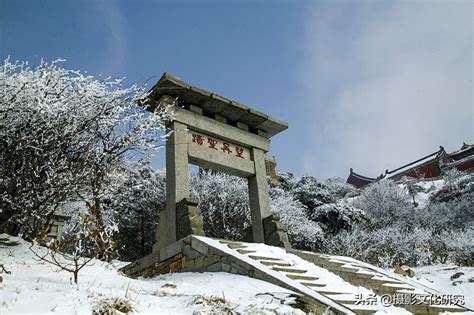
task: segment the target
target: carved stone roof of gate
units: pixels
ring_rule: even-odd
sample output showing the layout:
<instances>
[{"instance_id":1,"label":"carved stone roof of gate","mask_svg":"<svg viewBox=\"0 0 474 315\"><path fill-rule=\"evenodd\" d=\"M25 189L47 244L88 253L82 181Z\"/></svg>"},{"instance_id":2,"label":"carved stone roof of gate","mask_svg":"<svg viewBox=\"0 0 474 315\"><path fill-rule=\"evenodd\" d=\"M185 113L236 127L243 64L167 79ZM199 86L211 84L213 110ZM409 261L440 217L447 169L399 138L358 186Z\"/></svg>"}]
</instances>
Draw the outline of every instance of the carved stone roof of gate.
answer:
<instances>
[{"instance_id":1,"label":"carved stone roof of gate","mask_svg":"<svg viewBox=\"0 0 474 315\"><path fill-rule=\"evenodd\" d=\"M266 114L235 101L225 98L216 94L191 85L165 72L161 78L154 86L150 95L151 106L159 100L161 96L166 95L177 98L181 102L194 105L202 108L205 115L210 116L217 114L223 116L231 123L243 123L249 126L250 131L256 132L258 130L264 131L269 138L288 128L288 123L271 117Z\"/></svg>"}]
</instances>

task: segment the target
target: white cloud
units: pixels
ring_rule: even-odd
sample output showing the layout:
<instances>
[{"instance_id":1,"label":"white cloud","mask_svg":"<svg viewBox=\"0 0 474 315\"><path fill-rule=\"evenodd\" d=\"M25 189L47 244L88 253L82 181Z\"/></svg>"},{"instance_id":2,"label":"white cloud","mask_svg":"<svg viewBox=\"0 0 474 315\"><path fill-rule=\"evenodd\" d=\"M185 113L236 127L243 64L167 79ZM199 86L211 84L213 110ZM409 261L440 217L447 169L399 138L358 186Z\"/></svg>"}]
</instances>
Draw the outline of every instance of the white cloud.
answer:
<instances>
[{"instance_id":1,"label":"white cloud","mask_svg":"<svg viewBox=\"0 0 474 315\"><path fill-rule=\"evenodd\" d=\"M106 37L103 39L106 44L107 54L107 58L104 62L104 72L109 73L114 73L122 71L125 64L127 45L127 41L125 35L126 21L120 10L117 6L117 4L112 1L94 1L95 6L102 16L106 31Z\"/></svg>"},{"instance_id":2,"label":"white cloud","mask_svg":"<svg viewBox=\"0 0 474 315\"><path fill-rule=\"evenodd\" d=\"M435 151L440 144L450 151L459 148L463 141L474 142L473 63L473 4L469 1L431 1L373 2L330 2L314 7L308 17L307 42L310 47L308 65L305 75L307 83L307 98L315 121L309 131L313 136L313 150L306 152L304 164L307 172L323 177L334 176L347 176L350 167L366 176L377 176L387 168L392 169Z\"/></svg>"}]
</instances>

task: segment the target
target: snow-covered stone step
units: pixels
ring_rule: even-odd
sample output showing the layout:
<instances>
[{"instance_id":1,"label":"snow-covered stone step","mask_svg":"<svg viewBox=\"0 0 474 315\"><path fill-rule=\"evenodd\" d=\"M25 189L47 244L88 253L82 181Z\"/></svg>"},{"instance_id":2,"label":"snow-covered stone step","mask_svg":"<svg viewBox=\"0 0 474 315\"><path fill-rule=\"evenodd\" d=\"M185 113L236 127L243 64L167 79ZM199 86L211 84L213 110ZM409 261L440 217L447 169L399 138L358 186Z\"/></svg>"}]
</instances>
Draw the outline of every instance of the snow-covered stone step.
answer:
<instances>
[{"instance_id":1,"label":"snow-covered stone step","mask_svg":"<svg viewBox=\"0 0 474 315\"><path fill-rule=\"evenodd\" d=\"M246 249L240 249L236 250L241 254L244 254L255 253L255 251Z\"/></svg>"},{"instance_id":2,"label":"snow-covered stone step","mask_svg":"<svg viewBox=\"0 0 474 315\"><path fill-rule=\"evenodd\" d=\"M355 304L358 302L354 295L350 294L328 294L330 295L325 295L328 297L335 301L336 301L343 304Z\"/></svg>"},{"instance_id":3,"label":"snow-covered stone step","mask_svg":"<svg viewBox=\"0 0 474 315\"><path fill-rule=\"evenodd\" d=\"M426 292L417 288L413 288L415 289L404 290L406 289L398 289L396 293L402 294L417 295L422 295L426 294Z\"/></svg>"},{"instance_id":4,"label":"snow-covered stone step","mask_svg":"<svg viewBox=\"0 0 474 315\"><path fill-rule=\"evenodd\" d=\"M412 286L405 283L383 283L382 286L387 287L396 288L406 290L412 290L416 289Z\"/></svg>"},{"instance_id":5,"label":"snow-covered stone step","mask_svg":"<svg viewBox=\"0 0 474 315\"><path fill-rule=\"evenodd\" d=\"M313 282L299 281L299 283L308 287L315 288L313 287L323 288L327 287L326 284L319 283Z\"/></svg>"},{"instance_id":6,"label":"snow-covered stone step","mask_svg":"<svg viewBox=\"0 0 474 315\"><path fill-rule=\"evenodd\" d=\"M242 244L236 243L229 243L226 245L230 248L235 249L243 249L247 247L247 246Z\"/></svg>"},{"instance_id":7,"label":"snow-covered stone step","mask_svg":"<svg viewBox=\"0 0 474 315\"><path fill-rule=\"evenodd\" d=\"M312 281L319 280L319 278L310 276L300 275L296 274L292 274L286 273L286 277L291 278L289 279L295 280Z\"/></svg>"},{"instance_id":8,"label":"snow-covered stone step","mask_svg":"<svg viewBox=\"0 0 474 315\"><path fill-rule=\"evenodd\" d=\"M328 290L324 287L316 287L312 290L316 290L315 291L326 296L330 295L345 294L351 294L351 293L339 291L336 291Z\"/></svg>"},{"instance_id":9,"label":"snow-covered stone step","mask_svg":"<svg viewBox=\"0 0 474 315\"><path fill-rule=\"evenodd\" d=\"M371 279L381 281L385 283L396 283L400 284L401 283L405 283L397 279L388 277L386 276L375 273L375 276Z\"/></svg>"},{"instance_id":10,"label":"snow-covered stone step","mask_svg":"<svg viewBox=\"0 0 474 315\"><path fill-rule=\"evenodd\" d=\"M260 260L260 263L267 266L274 266L287 267L291 267L292 265L288 263L285 262L271 261Z\"/></svg>"},{"instance_id":11,"label":"snow-covered stone step","mask_svg":"<svg viewBox=\"0 0 474 315\"><path fill-rule=\"evenodd\" d=\"M249 258L256 260L262 261L260 260L271 261L283 261L279 258L275 257L259 256L253 255L249 255Z\"/></svg>"},{"instance_id":12,"label":"snow-covered stone step","mask_svg":"<svg viewBox=\"0 0 474 315\"><path fill-rule=\"evenodd\" d=\"M288 273L295 273L299 274L306 273L309 271L302 269L298 269L283 267L272 267L273 270Z\"/></svg>"}]
</instances>

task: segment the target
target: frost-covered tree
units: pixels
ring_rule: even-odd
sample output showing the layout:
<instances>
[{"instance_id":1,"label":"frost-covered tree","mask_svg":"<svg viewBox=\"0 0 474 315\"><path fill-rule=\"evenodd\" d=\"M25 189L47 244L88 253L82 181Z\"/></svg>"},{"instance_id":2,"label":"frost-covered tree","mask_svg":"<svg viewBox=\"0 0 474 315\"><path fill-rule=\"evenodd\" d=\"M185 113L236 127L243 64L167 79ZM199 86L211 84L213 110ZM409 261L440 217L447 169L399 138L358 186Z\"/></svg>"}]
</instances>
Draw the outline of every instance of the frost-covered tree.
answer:
<instances>
[{"instance_id":1,"label":"frost-covered tree","mask_svg":"<svg viewBox=\"0 0 474 315\"><path fill-rule=\"evenodd\" d=\"M353 206L364 211L370 217L374 228L379 228L389 226L400 220L405 221L404 219L411 210L411 204L408 194L401 188L391 180L381 180L366 187L360 196L353 201Z\"/></svg>"},{"instance_id":2,"label":"frost-covered tree","mask_svg":"<svg viewBox=\"0 0 474 315\"><path fill-rule=\"evenodd\" d=\"M329 191L331 195L335 196L338 200L344 198L348 196L358 195L357 190L355 187L347 183L342 179L338 177L334 178L330 178L323 181L322 183L327 189Z\"/></svg>"},{"instance_id":3,"label":"frost-covered tree","mask_svg":"<svg viewBox=\"0 0 474 315\"><path fill-rule=\"evenodd\" d=\"M288 191L292 191L299 180L293 173L289 172L285 173L278 174L278 181L280 185L279 185L283 190Z\"/></svg>"},{"instance_id":4,"label":"frost-covered tree","mask_svg":"<svg viewBox=\"0 0 474 315\"><path fill-rule=\"evenodd\" d=\"M69 228L69 236L60 241L55 239L49 241L34 239L30 248L34 255L41 260L49 263L59 268L58 270L63 270L73 274L74 283L77 284L79 272L94 258L98 256L105 259L110 260L114 254L115 250L115 243L111 237L112 233L116 230L116 226L109 224L104 227L100 225L95 216L87 212L80 212L76 215L77 221ZM42 243L42 247L36 246L38 243Z\"/></svg>"},{"instance_id":5,"label":"frost-covered tree","mask_svg":"<svg viewBox=\"0 0 474 315\"><path fill-rule=\"evenodd\" d=\"M366 223L368 219L364 211L356 208L351 205L344 202L340 202L338 203L334 203L322 205L313 210L311 217L312 220L319 223L319 224L326 234L330 235L334 235L338 233L342 230L349 230L356 224Z\"/></svg>"},{"instance_id":6,"label":"frost-covered tree","mask_svg":"<svg viewBox=\"0 0 474 315\"><path fill-rule=\"evenodd\" d=\"M412 222L418 225L435 229L439 231L462 230L474 226L474 191L472 192L468 192L449 199L449 201L443 202L439 202L434 200L425 208L419 210L412 214L410 218Z\"/></svg>"},{"instance_id":7,"label":"frost-covered tree","mask_svg":"<svg viewBox=\"0 0 474 315\"><path fill-rule=\"evenodd\" d=\"M466 174L455 169L453 169L446 172L444 176L446 184L442 189L432 196L432 203L436 203L449 202L452 200L457 199L467 193L474 193L474 173L470 173Z\"/></svg>"},{"instance_id":8,"label":"frost-covered tree","mask_svg":"<svg viewBox=\"0 0 474 315\"><path fill-rule=\"evenodd\" d=\"M468 266L474 266L474 226L471 225L470 227L464 230L460 230L447 233L446 242L447 247L450 257L452 261L459 265Z\"/></svg>"},{"instance_id":9,"label":"frost-covered tree","mask_svg":"<svg viewBox=\"0 0 474 315\"><path fill-rule=\"evenodd\" d=\"M385 268L397 265L423 265L440 262L436 258L431 250L432 242L432 231L428 229L416 228L412 230L395 227L386 227L374 230L369 230L364 227L356 225L351 231L343 231L333 237L324 239L323 251L331 254L344 255L350 256Z\"/></svg>"},{"instance_id":10,"label":"frost-covered tree","mask_svg":"<svg viewBox=\"0 0 474 315\"><path fill-rule=\"evenodd\" d=\"M310 220L307 215L305 206L300 201L296 200L290 192L277 188L272 188L270 191L270 203L272 212L279 216L287 232L290 243L296 248L310 250L318 250L324 236L324 233L319 224Z\"/></svg>"},{"instance_id":11,"label":"frost-covered tree","mask_svg":"<svg viewBox=\"0 0 474 315\"><path fill-rule=\"evenodd\" d=\"M324 184L320 183L314 177L310 176L303 176L293 187L291 190L296 199L306 206L310 215L314 210L314 209L324 204L336 202L336 196L331 193Z\"/></svg>"},{"instance_id":12,"label":"frost-covered tree","mask_svg":"<svg viewBox=\"0 0 474 315\"><path fill-rule=\"evenodd\" d=\"M248 195L248 186L245 179L211 171L202 171L191 176L191 196L197 200L203 215L205 232L207 236L239 240L244 237L244 231L250 224L250 213ZM294 197L291 192L278 188L270 188L269 194L270 198L271 211L279 216L288 233L290 243L297 248L306 249L318 249L324 234L319 225L308 218L305 206Z\"/></svg>"},{"instance_id":13,"label":"frost-covered tree","mask_svg":"<svg viewBox=\"0 0 474 315\"><path fill-rule=\"evenodd\" d=\"M165 208L166 193L165 170L160 170L156 171L151 168L150 161L145 159L133 165L129 165L120 176L121 183L117 190L110 196L103 201L105 212L110 212L118 226L118 231L113 237L117 241L119 258L122 260L131 261L145 256L152 252L152 247L155 241L155 230L158 223L158 215L159 211Z\"/></svg>"},{"instance_id":14,"label":"frost-covered tree","mask_svg":"<svg viewBox=\"0 0 474 315\"><path fill-rule=\"evenodd\" d=\"M244 229L250 225L250 213L248 195L248 188L246 180L238 177L216 172L203 170L196 174L191 175L190 195L197 201L202 212L204 223L204 229L207 235L213 237L234 239L238 240L243 238Z\"/></svg>"},{"instance_id":15,"label":"frost-covered tree","mask_svg":"<svg viewBox=\"0 0 474 315\"><path fill-rule=\"evenodd\" d=\"M98 80L91 76L86 76L78 71L67 70L59 66L61 60L50 63L42 62L34 68L29 68L27 63L13 63L7 58L0 67L0 232L21 233L28 239L34 238L38 231L45 231L55 210L65 201L82 199L101 226L101 200L115 187L111 175L117 173L123 161L134 152L146 153L160 146L164 135L164 122L170 115L165 111L150 113L136 103L146 98L147 94L142 87L134 85L123 87L123 81L109 78Z\"/></svg>"}]
</instances>

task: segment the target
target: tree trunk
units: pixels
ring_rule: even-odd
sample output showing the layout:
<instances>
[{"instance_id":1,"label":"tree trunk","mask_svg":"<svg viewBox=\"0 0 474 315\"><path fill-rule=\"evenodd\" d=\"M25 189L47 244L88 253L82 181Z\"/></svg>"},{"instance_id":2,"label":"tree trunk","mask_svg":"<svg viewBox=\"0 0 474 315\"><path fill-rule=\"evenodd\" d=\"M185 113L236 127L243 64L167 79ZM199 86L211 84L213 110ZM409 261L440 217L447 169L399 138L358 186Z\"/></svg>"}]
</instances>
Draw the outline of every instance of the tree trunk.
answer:
<instances>
[{"instance_id":1,"label":"tree trunk","mask_svg":"<svg viewBox=\"0 0 474 315\"><path fill-rule=\"evenodd\" d=\"M77 270L73 272L74 276L74 283L77 284L78 282L78 272L80 271Z\"/></svg>"},{"instance_id":2,"label":"tree trunk","mask_svg":"<svg viewBox=\"0 0 474 315\"><path fill-rule=\"evenodd\" d=\"M141 213L141 257L144 257L145 255L145 221L143 213Z\"/></svg>"}]
</instances>

